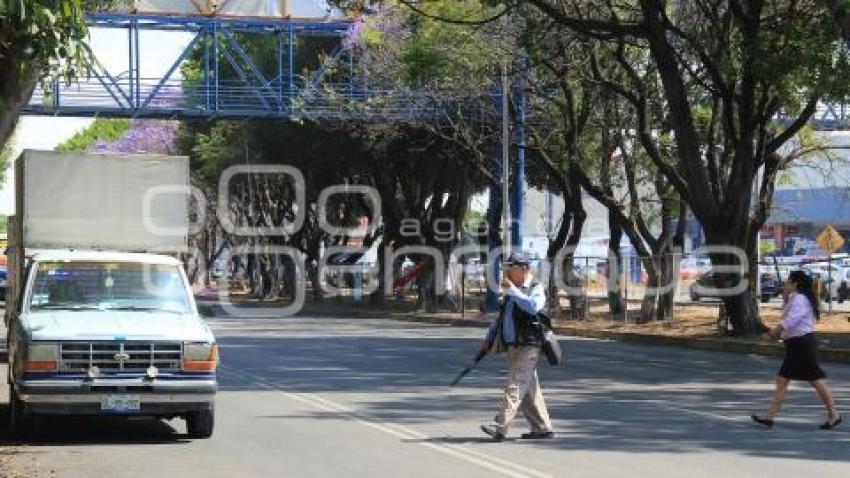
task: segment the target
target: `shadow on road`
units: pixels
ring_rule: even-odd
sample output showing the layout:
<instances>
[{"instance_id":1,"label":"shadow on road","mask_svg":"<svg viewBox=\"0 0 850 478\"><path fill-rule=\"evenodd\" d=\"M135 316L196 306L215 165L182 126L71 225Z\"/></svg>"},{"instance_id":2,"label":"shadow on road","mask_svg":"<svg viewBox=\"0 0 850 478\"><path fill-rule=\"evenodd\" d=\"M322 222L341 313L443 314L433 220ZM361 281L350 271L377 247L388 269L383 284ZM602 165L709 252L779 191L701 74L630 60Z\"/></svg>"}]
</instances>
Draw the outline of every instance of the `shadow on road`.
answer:
<instances>
[{"instance_id":1,"label":"shadow on road","mask_svg":"<svg viewBox=\"0 0 850 478\"><path fill-rule=\"evenodd\" d=\"M824 419L823 409L813 391L803 384L793 389L784 415L772 431L752 426L748 416L768 406L772 375L778 367L778 360L720 353L662 349L611 342L565 340L567 368L540 367L541 378L558 435L553 441L520 441L559 450L686 453L719 451L759 457L850 462L850 426L829 433L816 428ZM226 391L268 390L269 384L286 392L356 395L358 416L412 426L428 426L433 436L433 424L457 422L458 417L479 415L483 424L496 410L505 367L504 357L489 358L455 389L446 385L477 347L477 339L430 337L366 336L282 337L273 329L260 327L248 336L219 337L226 367L221 388ZM831 379L842 409L850 416L850 405L846 366L826 366L841 377ZM469 437L436 436L425 440L441 443L475 443L489 440L477 437L477 428L469 430ZM338 419L338 414L316 410L309 418L321 420ZM515 437L526 429L520 416L511 432Z\"/></svg>"},{"instance_id":2,"label":"shadow on road","mask_svg":"<svg viewBox=\"0 0 850 478\"><path fill-rule=\"evenodd\" d=\"M63 417L59 418L47 417L39 419L31 438L22 442L14 441L8 436L8 413L7 404L3 403L0 407L0 446L14 445L25 445L29 447L67 445L150 445L188 443L191 441L185 435L176 431L169 422L148 418L98 417L85 419Z\"/></svg>"}]
</instances>

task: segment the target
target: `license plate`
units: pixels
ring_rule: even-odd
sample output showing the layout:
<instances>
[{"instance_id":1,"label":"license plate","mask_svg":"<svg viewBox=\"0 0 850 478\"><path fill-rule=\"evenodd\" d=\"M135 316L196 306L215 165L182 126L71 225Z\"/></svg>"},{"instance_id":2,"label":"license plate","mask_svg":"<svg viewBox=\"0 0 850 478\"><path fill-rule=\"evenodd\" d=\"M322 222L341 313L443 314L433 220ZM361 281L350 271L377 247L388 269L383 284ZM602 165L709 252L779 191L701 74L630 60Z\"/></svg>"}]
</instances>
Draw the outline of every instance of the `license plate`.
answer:
<instances>
[{"instance_id":1,"label":"license plate","mask_svg":"<svg viewBox=\"0 0 850 478\"><path fill-rule=\"evenodd\" d=\"M103 395L101 402L101 410L110 413L138 413L140 410L141 400L139 395Z\"/></svg>"}]
</instances>

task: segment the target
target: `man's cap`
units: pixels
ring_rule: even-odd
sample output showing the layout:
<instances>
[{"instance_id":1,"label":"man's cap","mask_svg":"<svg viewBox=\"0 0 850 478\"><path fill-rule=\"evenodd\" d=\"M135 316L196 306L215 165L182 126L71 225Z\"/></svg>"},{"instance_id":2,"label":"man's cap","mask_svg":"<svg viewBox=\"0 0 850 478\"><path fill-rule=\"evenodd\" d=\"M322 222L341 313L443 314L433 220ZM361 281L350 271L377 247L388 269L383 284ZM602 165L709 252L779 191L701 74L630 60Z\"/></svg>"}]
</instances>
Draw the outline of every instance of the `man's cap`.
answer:
<instances>
[{"instance_id":1,"label":"man's cap","mask_svg":"<svg viewBox=\"0 0 850 478\"><path fill-rule=\"evenodd\" d=\"M510 266L515 265L526 265L524 266L530 265L530 257L526 253L520 252L511 252L507 259L506 263Z\"/></svg>"}]
</instances>

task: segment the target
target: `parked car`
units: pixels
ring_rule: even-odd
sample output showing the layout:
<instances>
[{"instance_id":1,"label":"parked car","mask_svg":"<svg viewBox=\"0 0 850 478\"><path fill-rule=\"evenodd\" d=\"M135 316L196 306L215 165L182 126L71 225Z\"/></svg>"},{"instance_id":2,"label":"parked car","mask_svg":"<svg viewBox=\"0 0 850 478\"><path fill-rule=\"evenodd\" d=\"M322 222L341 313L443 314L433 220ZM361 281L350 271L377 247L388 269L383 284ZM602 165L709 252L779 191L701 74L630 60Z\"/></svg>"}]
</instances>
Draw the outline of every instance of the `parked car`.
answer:
<instances>
[{"instance_id":1,"label":"parked car","mask_svg":"<svg viewBox=\"0 0 850 478\"><path fill-rule=\"evenodd\" d=\"M760 283L760 300L764 303L769 302L771 298L779 296L781 293L781 281L774 274L768 273L762 273Z\"/></svg>"},{"instance_id":2,"label":"parked car","mask_svg":"<svg viewBox=\"0 0 850 478\"><path fill-rule=\"evenodd\" d=\"M0 267L0 301L5 303L7 284L7 271L6 267Z\"/></svg>"},{"instance_id":3,"label":"parked car","mask_svg":"<svg viewBox=\"0 0 850 478\"><path fill-rule=\"evenodd\" d=\"M809 272L809 274L815 282L820 281L823 285L820 291L820 300L827 302L838 299L840 296L840 286L836 276L834 273L831 277L824 272Z\"/></svg>"},{"instance_id":4,"label":"parked car","mask_svg":"<svg viewBox=\"0 0 850 478\"><path fill-rule=\"evenodd\" d=\"M850 297L850 267L842 267L836 280L837 286L837 293L836 295L838 303L842 303Z\"/></svg>"}]
</instances>

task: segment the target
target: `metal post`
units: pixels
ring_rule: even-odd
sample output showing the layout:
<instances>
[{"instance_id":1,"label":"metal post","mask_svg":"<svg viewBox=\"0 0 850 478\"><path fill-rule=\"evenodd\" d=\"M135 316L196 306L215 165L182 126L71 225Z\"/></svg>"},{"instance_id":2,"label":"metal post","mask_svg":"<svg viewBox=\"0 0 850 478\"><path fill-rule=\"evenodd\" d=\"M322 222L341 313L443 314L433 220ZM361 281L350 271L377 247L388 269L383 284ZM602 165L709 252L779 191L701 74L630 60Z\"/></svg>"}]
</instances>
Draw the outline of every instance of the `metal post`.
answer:
<instances>
[{"instance_id":1,"label":"metal post","mask_svg":"<svg viewBox=\"0 0 850 478\"><path fill-rule=\"evenodd\" d=\"M628 302L629 298L628 291L628 285L630 280L629 271L629 266L631 262L631 258L627 256L623 256L623 266L624 282L623 280L624 288L624 323L628 324L629 317L628 316Z\"/></svg>"},{"instance_id":2,"label":"metal post","mask_svg":"<svg viewBox=\"0 0 850 478\"><path fill-rule=\"evenodd\" d=\"M58 79L53 81L53 87L52 85L53 93L53 106L54 110L58 110L61 104L60 101L60 83Z\"/></svg>"},{"instance_id":3,"label":"metal post","mask_svg":"<svg viewBox=\"0 0 850 478\"><path fill-rule=\"evenodd\" d=\"M828 311L832 313L832 304L833 300L832 293L832 274L831 263L832 251L828 255L828 280L826 286L828 302Z\"/></svg>"},{"instance_id":4,"label":"metal post","mask_svg":"<svg viewBox=\"0 0 850 478\"><path fill-rule=\"evenodd\" d=\"M516 89L517 120L515 130L515 134L518 147L517 154L517 167L515 176L516 180L513 192L514 193L511 208L513 221L512 228L512 247L519 249L523 249L524 227L524 220L525 212L524 207L525 185L525 147L526 143L525 130L526 102L525 94L522 81Z\"/></svg>"},{"instance_id":5,"label":"metal post","mask_svg":"<svg viewBox=\"0 0 850 478\"><path fill-rule=\"evenodd\" d=\"M133 58L134 54L133 23L132 19L127 25L128 29L128 70L129 74L128 81L130 107L133 108L133 100L135 97L135 83L133 79L134 77L134 63Z\"/></svg>"},{"instance_id":6,"label":"metal post","mask_svg":"<svg viewBox=\"0 0 850 478\"><path fill-rule=\"evenodd\" d=\"M214 111L219 111L220 79L220 62L218 32L218 24L213 22L213 34L212 32L213 40L212 39L213 47L214 77Z\"/></svg>"},{"instance_id":7,"label":"metal post","mask_svg":"<svg viewBox=\"0 0 850 478\"><path fill-rule=\"evenodd\" d=\"M583 319L587 317L589 309L589 273L586 271L589 271L589 265L590 257L586 257L585 260L585 274L583 280L580 276L579 278L583 283L583 304L582 309Z\"/></svg>"},{"instance_id":8,"label":"metal post","mask_svg":"<svg viewBox=\"0 0 850 478\"><path fill-rule=\"evenodd\" d=\"M278 43L278 93L278 110L279 112L283 111L284 103L284 61L283 57L284 53L283 36L283 31L279 30L277 35Z\"/></svg>"},{"instance_id":9,"label":"metal post","mask_svg":"<svg viewBox=\"0 0 850 478\"><path fill-rule=\"evenodd\" d=\"M288 56L289 54L288 63L288 85L290 108L294 93L295 85L294 81L295 73L294 71L295 67L295 35L291 22L288 26Z\"/></svg>"},{"instance_id":10,"label":"metal post","mask_svg":"<svg viewBox=\"0 0 850 478\"><path fill-rule=\"evenodd\" d=\"M465 294L466 272L465 261L460 261L461 269L461 319L463 320L465 317Z\"/></svg>"},{"instance_id":11,"label":"metal post","mask_svg":"<svg viewBox=\"0 0 850 478\"><path fill-rule=\"evenodd\" d=\"M502 190L500 182L502 175L500 170L502 164L498 155L498 150L495 144L491 144L488 148L489 152L489 166L491 173L491 178L489 188L488 208L486 217L487 223L488 252L496 251L500 244L500 238L499 229L502 216L501 211L502 203L501 199ZM500 262L492 255L488 253L484 270L486 294L485 304L488 311L497 310L499 305L499 288L491 289L486 278L492 276L498 282L500 274Z\"/></svg>"},{"instance_id":12,"label":"metal post","mask_svg":"<svg viewBox=\"0 0 850 478\"><path fill-rule=\"evenodd\" d=\"M756 290L755 292L757 309L760 316L761 312L761 289L762 281L760 269L761 261L761 234L760 229L757 231L756 244ZM763 168L759 168L756 175L756 183L753 189L753 194L754 198L753 202L755 207L758 208L759 192L762 181Z\"/></svg>"},{"instance_id":13,"label":"metal post","mask_svg":"<svg viewBox=\"0 0 850 478\"><path fill-rule=\"evenodd\" d=\"M203 78L204 86L205 108L206 112L210 110L211 103L210 90L210 51L211 47L210 40L210 33L208 27L204 27L203 31L204 39L204 73Z\"/></svg>"},{"instance_id":14,"label":"metal post","mask_svg":"<svg viewBox=\"0 0 850 478\"><path fill-rule=\"evenodd\" d=\"M135 108L139 108L141 105L141 82L140 59L140 37L138 20L133 20L132 26L134 34L135 42L134 48L135 52L135 73L136 85Z\"/></svg>"},{"instance_id":15,"label":"metal post","mask_svg":"<svg viewBox=\"0 0 850 478\"><path fill-rule=\"evenodd\" d=\"M510 254L511 246L511 242L510 231L511 227L510 202L510 181L509 177L510 145L510 134L509 103L510 81L508 75L508 64L503 62L501 80L502 85L501 94L502 132L502 191L503 243L505 257Z\"/></svg>"}]
</instances>

